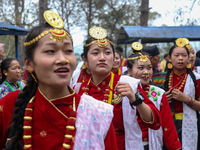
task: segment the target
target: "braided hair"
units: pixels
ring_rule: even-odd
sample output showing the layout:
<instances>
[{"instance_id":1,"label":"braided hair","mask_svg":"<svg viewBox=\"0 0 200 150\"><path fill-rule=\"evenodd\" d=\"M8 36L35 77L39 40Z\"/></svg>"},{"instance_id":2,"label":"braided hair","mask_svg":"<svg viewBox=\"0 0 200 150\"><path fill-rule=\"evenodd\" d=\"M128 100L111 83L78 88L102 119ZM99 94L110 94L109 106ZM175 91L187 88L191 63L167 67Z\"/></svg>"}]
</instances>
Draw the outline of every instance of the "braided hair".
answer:
<instances>
[{"instance_id":1,"label":"braided hair","mask_svg":"<svg viewBox=\"0 0 200 150\"><path fill-rule=\"evenodd\" d=\"M25 113L25 109L27 105L31 98L35 95L38 85L33 78L29 72L27 83L23 90L19 94L15 104L15 107L13 115L13 121L10 127L10 128L14 129L15 136L11 138L11 143L13 146L15 150L21 149L23 146L22 135L23 137L23 126L24 120L23 118ZM46 23L35 27L31 30L25 40L25 42L31 41L31 40L36 38L39 35L46 30L54 28L47 23ZM33 44L30 45L25 47L25 56L27 60L33 61L34 57L34 53L36 48L38 45L38 41ZM32 73L35 77L37 79L35 72L32 72Z\"/></svg>"},{"instance_id":2,"label":"braided hair","mask_svg":"<svg viewBox=\"0 0 200 150\"><path fill-rule=\"evenodd\" d=\"M164 87L164 90L167 91L169 90L168 86L170 73L171 73L172 69L167 68L169 69L168 70L166 76ZM196 78L192 70L190 69L192 68L187 68L187 71L188 73L191 77L194 83L195 88L197 85L196 80ZM175 44L170 48L169 52L169 56L171 57L173 50L177 47L179 47ZM188 55L189 58L189 51L185 45L184 48L185 48ZM195 94L196 92L196 88L195 89Z\"/></svg>"}]
</instances>

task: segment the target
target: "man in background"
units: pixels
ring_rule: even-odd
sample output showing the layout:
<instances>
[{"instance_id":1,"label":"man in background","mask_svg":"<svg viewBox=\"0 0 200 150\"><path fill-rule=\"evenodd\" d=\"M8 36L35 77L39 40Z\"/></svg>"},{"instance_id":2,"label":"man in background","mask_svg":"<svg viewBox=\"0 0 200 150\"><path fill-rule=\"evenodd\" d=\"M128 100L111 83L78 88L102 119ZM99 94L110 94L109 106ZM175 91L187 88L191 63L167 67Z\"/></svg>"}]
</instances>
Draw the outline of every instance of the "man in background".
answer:
<instances>
[{"instance_id":1,"label":"man in background","mask_svg":"<svg viewBox=\"0 0 200 150\"><path fill-rule=\"evenodd\" d=\"M160 53L156 45L152 45L154 46L147 46L143 48L143 52L145 52L149 54L152 64L153 72L153 74L160 72L158 68L158 64L160 60Z\"/></svg>"},{"instance_id":2,"label":"man in background","mask_svg":"<svg viewBox=\"0 0 200 150\"><path fill-rule=\"evenodd\" d=\"M165 70L168 58L168 54L165 54L164 57L165 58L161 61L160 66L161 67L160 70L161 72L165 72Z\"/></svg>"}]
</instances>

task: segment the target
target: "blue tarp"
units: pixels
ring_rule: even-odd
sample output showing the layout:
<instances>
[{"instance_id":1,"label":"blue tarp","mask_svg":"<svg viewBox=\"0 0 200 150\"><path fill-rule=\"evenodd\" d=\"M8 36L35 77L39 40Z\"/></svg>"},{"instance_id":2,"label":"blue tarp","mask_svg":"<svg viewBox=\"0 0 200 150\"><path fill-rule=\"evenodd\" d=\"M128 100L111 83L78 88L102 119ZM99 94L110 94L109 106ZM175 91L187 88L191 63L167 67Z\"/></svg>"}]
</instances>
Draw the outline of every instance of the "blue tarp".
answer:
<instances>
[{"instance_id":1,"label":"blue tarp","mask_svg":"<svg viewBox=\"0 0 200 150\"><path fill-rule=\"evenodd\" d=\"M119 37L118 35L117 42L119 44L129 44L135 41L138 41L138 39L141 39L141 42L144 43L150 43L169 42L174 42L176 38L182 37L187 38L191 41L200 41L200 26L163 26L159 27L143 26L123 26L122 28L121 26Z\"/></svg>"},{"instance_id":2,"label":"blue tarp","mask_svg":"<svg viewBox=\"0 0 200 150\"><path fill-rule=\"evenodd\" d=\"M14 35L15 37L15 41L16 53L16 57L19 61L19 51L18 40L18 36L21 35L28 35L26 34L30 31L29 30L16 26L8 24L1 22L0 23L0 35Z\"/></svg>"}]
</instances>

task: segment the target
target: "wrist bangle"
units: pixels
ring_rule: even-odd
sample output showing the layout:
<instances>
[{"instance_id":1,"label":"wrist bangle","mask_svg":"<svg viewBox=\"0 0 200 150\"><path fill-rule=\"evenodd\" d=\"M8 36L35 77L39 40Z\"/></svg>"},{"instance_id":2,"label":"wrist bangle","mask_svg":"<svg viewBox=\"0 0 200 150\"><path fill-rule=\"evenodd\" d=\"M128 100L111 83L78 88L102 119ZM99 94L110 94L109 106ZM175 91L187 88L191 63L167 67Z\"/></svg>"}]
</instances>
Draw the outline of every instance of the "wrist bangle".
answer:
<instances>
[{"instance_id":1,"label":"wrist bangle","mask_svg":"<svg viewBox=\"0 0 200 150\"><path fill-rule=\"evenodd\" d=\"M195 102L193 98L189 98L191 99L189 103L187 104L191 107L192 106L194 102Z\"/></svg>"},{"instance_id":2,"label":"wrist bangle","mask_svg":"<svg viewBox=\"0 0 200 150\"><path fill-rule=\"evenodd\" d=\"M195 105L196 101L195 99L194 102L191 107L193 107Z\"/></svg>"},{"instance_id":3,"label":"wrist bangle","mask_svg":"<svg viewBox=\"0 0 200 150\"><path fill-rule=\"evenodd\" d=\"M190 96L189 99L187 103L185 104L188 104L191 100Z\"/></svg>"}]
</instances>

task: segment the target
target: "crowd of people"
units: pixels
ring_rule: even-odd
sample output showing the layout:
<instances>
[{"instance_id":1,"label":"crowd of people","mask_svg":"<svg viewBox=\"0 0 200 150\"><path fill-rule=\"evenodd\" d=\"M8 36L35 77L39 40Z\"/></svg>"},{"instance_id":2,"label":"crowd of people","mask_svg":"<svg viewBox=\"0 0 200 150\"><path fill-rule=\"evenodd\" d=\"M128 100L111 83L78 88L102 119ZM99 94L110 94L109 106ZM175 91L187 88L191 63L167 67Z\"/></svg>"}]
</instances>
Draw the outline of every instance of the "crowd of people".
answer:
<instances>
[{"instance_id":1,"label":"crowd of people","mask_svg":"<svg viewBox=\"0 0 200 150\"><path fill-rule=\"evenodd\" d=\"M46 22L32 28L26 38L24 43L25 49L25 56L24 61L25 69L23 77L21 82L21 68L17 59L13 58L2 59L6 55L1 52L5 44L0 44L1 73L0 98L0 149L8 150L33 149L42 150L46 149L51 150L60 149L91 150L89 149L102 150L176 150L180 149L187 150L199 150L200 144L199 130L200 92L200 68L198 64L197 54L190 44L188 39L184 38L178 38L169 50L169 54L165 54L159 69L158 65L160 61L160 53L157 45L143 47L142 43L136 42L131 43L132 53L127 59L122 57L123 53L123 48L118 45L115 49L113 43L107 36L107 31L101 27L92 27L89 31L90 36L86 39L81 56L83 61L76 66L76 60L73 48L73 40L69 32L63 28L64 23L61 17L57 14L48 10L43 13ZM159 79L160 74L163 76Z\"/></svg>"}]
</instances>

